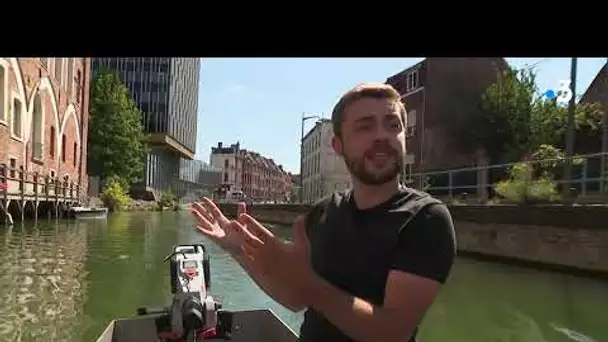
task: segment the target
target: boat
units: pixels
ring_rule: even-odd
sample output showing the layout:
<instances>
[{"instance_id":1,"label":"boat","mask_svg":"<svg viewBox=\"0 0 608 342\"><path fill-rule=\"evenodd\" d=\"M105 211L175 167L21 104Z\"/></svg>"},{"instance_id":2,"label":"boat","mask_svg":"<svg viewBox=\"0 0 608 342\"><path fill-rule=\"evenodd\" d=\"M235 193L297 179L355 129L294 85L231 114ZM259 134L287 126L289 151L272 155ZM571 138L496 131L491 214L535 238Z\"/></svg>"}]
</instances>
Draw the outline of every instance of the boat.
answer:
<instances>
[{"instance_id":1,"label":"boat","mask_svg":"<svg viewBox=\"0 0 608 342\"><path fill-rule=\"evenodd\" d=\"M232 312L232 318L231 337L228 339L233 342L294 342L299 341L296 333L287 326L274 312L269 309L261 309L259 310L248 310ZM149 342L158 340L156 322L160 315L149 315L123 319L117 319L111 322L96 342ZM213 338L209 339L203 339L203 341L223 341L228 340L223 338Z\"/></svg>"},{"instance_id":2,"label":"boat","mask_svg":"<svg viewBox=\"0 0 608 342\"><path fill-rule=\"evenodd\" d=\"M108 208L98 207L91 207L93 208L85 207L71 207L68 212L68 217L74 219L103 219L107 218L108 212Z\"/></svg>"},{"instance_id":3,"label":"boat","mask_svg":"<svg viewBox=\"0 0 608 342\"><path fill-rule=\"evenodd\" d=\"M170 262L170 284L173 297L171 306L157 310L142 308L137 309L137 316L112 320L96 342L198 342L203 341L266 342L298 342L298 336L271 309L232 311L222 310L222 305L214 300L210 292L210 283L211 277L209 256L203 244L174 245L173 252L164 259Z\"/></svg>"}]
</instances>

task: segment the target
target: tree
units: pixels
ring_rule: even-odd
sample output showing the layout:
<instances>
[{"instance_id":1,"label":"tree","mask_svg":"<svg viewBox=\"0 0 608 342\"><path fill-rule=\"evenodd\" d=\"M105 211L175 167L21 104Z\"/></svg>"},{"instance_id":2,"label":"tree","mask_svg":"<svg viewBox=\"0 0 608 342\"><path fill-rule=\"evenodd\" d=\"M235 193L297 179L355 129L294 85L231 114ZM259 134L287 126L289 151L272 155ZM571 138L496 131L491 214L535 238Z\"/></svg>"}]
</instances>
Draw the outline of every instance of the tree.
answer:
<instances>
[{"instance_id":1,"label":"tree","mask_svg":"<svg viewBox=\"0 0 608 342\"><path fill-rule=\"evenodd\" d=\"M536 101L533 112L532 123L531 148L536 148L541 145L551 145L563 149L565 146L565 137L567 132L568 122L568 111L566 107L562 107L557 105L556 101L549 101L540 99ZM600 131L602 124L603 109L601 103L597 102L595 103L577 103L575 106L575 129L577 133L576 139L579 147L593 145L593 142L599 142L600 138Z\"/></svg>"},{"instance_id":2,"label":"tree","mask_svg":"<svg viewBox=\"0 0 608 342\"><path fill-rule=\"evenodd\" d=\"M144 162L147 151L147 136L143 131L140 111L131 97L128 90L115 73L105 68L100 69L92 83L91 92L91 115L89 139L89 169L92 175L98 176L103 180L110 178L118 178L125 189L129 184L139 181L143 173Z\"/></svg>"},{"instance_id":3,"label":"tree","mask_svg":"<svg viewBox=\"0 0 608 342\"><path fill-rule=\"evenodd\" d=\"M493 163L502 162L510 162L527 158L542 145L549 145L560 147L564 146L564 139L567 128L567 108L558 106L555 100L549 100L539 94L536 84L536 75L533 70L510 68L499 75L496 82L492 83L481 96L477 104L471 105L467 116L462 118L453 118L450 124L453 133L461 138L469 152L473 152L483 148ZM592 104L577 104L575 108L576 129L581 135L594 136L601 125L602 109L598 103Z\"/></svg>"},{"instance_id":4,"label":"tree","mask_svg":"<svg viewBox=\"0 0 608 342\"><path fill-rule=\"evenodd\" d=\"M508 69L498 74L496 82L492 83L476 100L456 94L451 97L455 100L462 99L458 106L466 109L462 116L451 115L448 126L451 134L457 137L463 144L463 148L469 153L474 153L483 150L493 164L518 157L531 133L529 124L535 88L535 75L527 70Z\"/></svg>"}]
</instances>

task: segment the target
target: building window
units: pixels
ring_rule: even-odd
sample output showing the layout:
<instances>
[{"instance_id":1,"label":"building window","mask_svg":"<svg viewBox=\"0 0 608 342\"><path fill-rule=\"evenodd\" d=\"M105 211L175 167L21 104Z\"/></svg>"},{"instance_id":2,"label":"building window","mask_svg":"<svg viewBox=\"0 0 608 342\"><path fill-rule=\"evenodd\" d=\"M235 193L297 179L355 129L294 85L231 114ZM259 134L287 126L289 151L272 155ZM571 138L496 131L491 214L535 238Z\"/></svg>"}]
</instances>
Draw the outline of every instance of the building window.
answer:
<instances>
[{"instance_id":1,"label":"building window","mask_svg":"<svg viewBox=\"0 0 608 342\"><path fill-rule=\"evenodd\" d=\"M415 110L410 110L407 114L407 120L406 135L407 137L414 136L415 132L416 122L417 111Z\"/></svg>"},{"instance_id":2,"label":"building window","mask_svg":"<svg viewBox=\"0 0 608 342\"><path fill-rule=\"evenodd\" d=\"M65 162L66 160L66 145L67 139L65 134L62 135L62 139L61 154L62 162Z\"/></svg>"},{"instance_id":3,"label":"building window","mask_svg":"<svg viewBox=\"0 0 608 342\"><path fill-rule=\"evenodd\" d=\"M9 169L10 167L9 176L11 178L16 178L16 171L15 171L17 167L17 159L12 157L10 157L9 160Z\"/></svg>"},{"instance_id":4,"label":"building window","mask_svg":"<svg viewBox=\"0 0 608 342\"><path fill-rule=\"evenodd\" d=\"M229 160L227 159L225 159L224 163L224 167L227 168L229 167Z\"/></svg>"},{"instance_id":5,"label":"building window","mask_svg":"<svg viewBox=\"0 0 608 342\"><path fill-rule=\"evenodd\" d=\"M33 128L32 137L33 141L32 145L33 149L33 157L37 159L43 159L43 117L42 102L39 94L35 94L34 105L32 116L33 116Z\"/></svg>"},{"instance_id":6,"label":"building window","mask_svg":"<svg viewBox=\"0 0 608 342\"><path fill-rule=\"evenodd\" d=\"M8 89L7 81L8 77L7 72L4 67L5 66L0 65L0 121L6 121L7 119L6 110L7 112L7 87Z\"/></svg>"},{"instance_id":7,"label":"building window","mask_svg":"<svg viewBox=\"0 0 608 342\"><path fill-rule=\"evenodd\" d=\"M21 139L22 137L22 106L21 102L18 98L14 98L13 101L13 107L11 124L12 130L11 128L12 134L13 136L18 138Z\"/></svg>"},{"instance_id":8,"label":"building window","mask_svg":"<svg viewBox=\"0 0 608 342\"><path fill-rule=\"evenodd\" d=\"M73 144L73 166L76 167L77 163L77 153L78 149L77 144L75 141Z\"/></svg>"},{"instance_id":9,"label":"building window","mask_svg":"<svg viewBox=\"0 0 608 342\"><path fill-rule=\"evenodd\" d=\"M55 79L58 85L63 85L63 58L56 58L55 61L55 71L54 73Z\"/></svg>"},{"instance_id":10,"label":"building window","mask_svg":"<svg viewBox=\"0 0 608 342\"><path fill-rule=\"evenodd\" d=\"M40 58L40 61L41 65L43 68L48 70L48 58Z\"/></svg>"},{"instance_id":11,"label":"building window","mask_svg":"<svg viewBox=\"0 0 608 342\"><path fill-rule=\"evenodd\" d=\"M409 92L415 90L418 86L419 82L418 75L418 70L410 72L407 76L406 87L406 92Z\"/></svg>"},{"instance_id":12,"label":"building window","mask_svg":"<svg viewBox=\"0 0 608 342\"><path fill-rule=\"evenodd\" d=\"M74 87L74 58L68 58L67 61L67 77L66 84L67 82L66 88L70 96L73 97L75 96Z\"/></svg>"},{"instance_id":13,"label":"building window","mask_svg":"<svg viewBox=\"0 0 608 342\"><path fill-rule=\"evenodd\" d=\"M55 148L56 136L55 127L53 126L51 126L50 133L50 138L49 136L50 142L50 148L49 153L51 157L54 157L55 155Z\"/></svg>"},{"instance_id":14,"label":"building window","mask_svg":"<svg viewBox=\"0 0 608 342\"><path fill-rule=\"evenodd\" d=\"M228 174L226 171L224 174L224 183L227 183L228 181Z\"/></svg>"}]
</instances>

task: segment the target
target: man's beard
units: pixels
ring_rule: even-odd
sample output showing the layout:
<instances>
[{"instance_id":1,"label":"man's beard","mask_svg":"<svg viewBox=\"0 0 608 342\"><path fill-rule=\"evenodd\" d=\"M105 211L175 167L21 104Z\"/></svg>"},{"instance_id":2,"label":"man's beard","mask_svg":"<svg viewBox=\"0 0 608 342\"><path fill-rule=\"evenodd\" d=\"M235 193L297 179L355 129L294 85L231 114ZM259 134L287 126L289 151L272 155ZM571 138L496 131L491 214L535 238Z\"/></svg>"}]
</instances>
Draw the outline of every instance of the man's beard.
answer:
<instances>
[{"instance_id":1,"label":"man's beard","mask_svg":"<svg viewBox=\"0 0 608 342\"><path fill-rule=\"evenodd\" d=\"M385 184L395 179L402 172L404 163L403 156L400 156L398 152L387 143L379 144L371 148L360 158L350 157L345 154L343 156L345 163L352 176L356 178L365 185L374 186ZM385 166L383 171L379 171L368 170L366 165L373 162L369 160L366 163L366 159L373 158L374 152L379 152L387 154L389 160L385 161L390 165Z\"/></svg>"}]
</instances>

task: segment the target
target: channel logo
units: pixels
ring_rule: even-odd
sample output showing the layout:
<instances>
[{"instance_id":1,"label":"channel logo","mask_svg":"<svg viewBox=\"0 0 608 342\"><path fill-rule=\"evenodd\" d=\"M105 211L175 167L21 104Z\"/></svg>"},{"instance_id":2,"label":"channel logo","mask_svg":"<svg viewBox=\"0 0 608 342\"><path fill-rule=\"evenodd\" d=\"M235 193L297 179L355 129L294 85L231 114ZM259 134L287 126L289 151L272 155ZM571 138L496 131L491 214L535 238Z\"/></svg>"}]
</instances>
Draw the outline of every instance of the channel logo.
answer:
<instances>
[{"instance_id":1,"label":"channel logo","mask_svg":"<svg viewBox=\"0 0 608 342\"><path fill-rule=\"evenodd\" d=\"M556 91L552 89L547 90L544 94L549 100L555 99L557 104L561 106L568 106L569 103L573 96L573 94L570 86L572 82L569 80L559 80L559 86Z\"/></svg>"}]
</instances>

